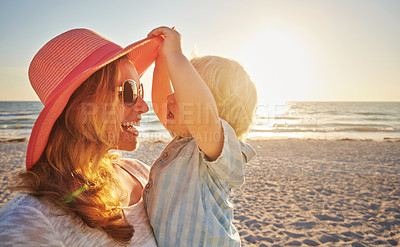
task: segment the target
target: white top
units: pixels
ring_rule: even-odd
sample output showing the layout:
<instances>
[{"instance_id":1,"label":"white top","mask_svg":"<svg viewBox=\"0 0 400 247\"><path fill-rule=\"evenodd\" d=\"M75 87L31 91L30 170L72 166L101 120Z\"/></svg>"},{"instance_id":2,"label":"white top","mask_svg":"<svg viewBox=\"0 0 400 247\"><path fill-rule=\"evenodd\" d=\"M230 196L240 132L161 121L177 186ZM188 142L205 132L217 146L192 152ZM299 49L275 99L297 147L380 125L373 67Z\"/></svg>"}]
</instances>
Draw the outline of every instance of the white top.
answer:
<instances>
[{"instance_id":1,"label":"white top","mask_svg":"<svg viewBox=\"0 0 400 247\"><path fill-rule=\"evenodd\" d=\"M39 199L27 194L18 194L0 210L0 246L72 246L76 247L83 246L87 247L92 246L120 246L102 230L91 228L84 223L81 219L64 211L45 199ZM155 240L152 229L149 223L142 199L139 202L123 209L128 222L134 227L134 235L128 246L156 246ZM139 180L143 187L144 187L148 180L149 167L139 161L124 159L124 163L123 168Z\"/></svg>"},{"instance_id":2,"label":"white top","mask_svg":"<svg viewBox=\"0 0 400 247\"><path fill-rule=\"evenodd\" d=\"M228 201L232 189L240 188L244 181L244 175L243 170L244 164L254 157L255 152L249 145L239 141L234 131L228 123L221 119L224 135L223 150L215 161L210 162L201 151L193 138L176 138L171 141L160 156L151 167L149 182L143 192L146 209L159 246L230 246L240 246L240 237L233 223L233 205Z\"/></svg>"}]
</instances>

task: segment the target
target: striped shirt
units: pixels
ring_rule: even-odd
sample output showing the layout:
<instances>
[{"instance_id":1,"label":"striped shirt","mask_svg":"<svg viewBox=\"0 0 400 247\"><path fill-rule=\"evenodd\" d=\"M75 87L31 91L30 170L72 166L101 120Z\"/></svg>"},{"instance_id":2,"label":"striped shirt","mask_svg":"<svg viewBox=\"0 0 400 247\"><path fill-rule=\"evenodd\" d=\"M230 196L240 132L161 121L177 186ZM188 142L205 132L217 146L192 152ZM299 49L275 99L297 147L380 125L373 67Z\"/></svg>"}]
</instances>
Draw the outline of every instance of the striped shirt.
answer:
<instances>
[{"instance_id":1,"label":"striped shirt","mask_svg":"<svg viewBox=\"0 0 400 247\"><path fill-rule=\"evenodd\" d=\"M158 246L240 246L240 236L232 223L233 219L233 206L228 200L232 189L240 187L244 181L243 165L255 155L255 151L247 144L240 142L229 124L221 120L224 133L223 149L220 155L215 161L209 162L205 156L199 149L194 139L190 137L186 138L177 137L172 140L152 166L150 172L150 179L143 193L146 208L157 242Z\"/></svg>"}]
</instances>

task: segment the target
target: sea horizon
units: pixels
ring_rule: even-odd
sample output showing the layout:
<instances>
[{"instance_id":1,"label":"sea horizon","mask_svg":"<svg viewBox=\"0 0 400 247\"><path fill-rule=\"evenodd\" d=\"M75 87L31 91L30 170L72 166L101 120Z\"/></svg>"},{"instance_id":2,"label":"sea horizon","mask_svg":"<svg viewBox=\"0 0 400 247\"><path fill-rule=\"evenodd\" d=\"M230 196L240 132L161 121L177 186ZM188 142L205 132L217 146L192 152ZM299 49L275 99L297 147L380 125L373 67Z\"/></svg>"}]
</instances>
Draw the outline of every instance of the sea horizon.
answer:
<instances>
[{"instance_id":1,"label":"sea horizon","mask_svg":"<svg viewBox=\"0 0 400 247\"><path fill-rule=\"evenodd\" d=\"M400 102L396 101L289 101L282 104L258 104L254 121L248 134L248 139L284 139L289 138L312 139L330 139L381 140L400 139ZM29 139L31 130L36 119L43 107L41 101L0 101L0 141L25 141ZM171 137L158 120L154 112L150 101L146 101L149 105L150 111L142 115L141 125L139 129L141 141L157 142L162 141L169 141Z\"/></svg>"}]
</instances>

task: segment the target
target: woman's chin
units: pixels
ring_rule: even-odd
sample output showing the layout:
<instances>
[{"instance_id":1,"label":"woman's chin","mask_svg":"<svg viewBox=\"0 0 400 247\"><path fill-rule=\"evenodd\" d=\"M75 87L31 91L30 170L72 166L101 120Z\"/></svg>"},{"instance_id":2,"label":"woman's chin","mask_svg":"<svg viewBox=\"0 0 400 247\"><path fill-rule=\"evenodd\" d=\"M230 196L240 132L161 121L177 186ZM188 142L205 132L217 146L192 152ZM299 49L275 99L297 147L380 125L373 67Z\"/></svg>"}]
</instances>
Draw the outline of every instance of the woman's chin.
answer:
<instances>
[{"instance_id":1,"label":"woman's chin","mask_svg":"<svg viewBox=\"0 0 400 247\"><path fill-rule=\"evenodd\" d=\"M128 152L134 151L139 147L139 143L137 141L136 145L130 145L126 144L124 145L120 145L115 149L122 151L130 151Z\"/></svg>"},{"instance_id":2,"label":"woman's chin","mask_svg":"<svg viewBox=\"0 0 400 247\"><path fill-rule=\"evenodd\" d=\"M126 151L133 151L135 150L139 147L139 143L138 136L129 134L130 133L122 133L119 140L117 150Z\"/></svg>"}]
</instances>

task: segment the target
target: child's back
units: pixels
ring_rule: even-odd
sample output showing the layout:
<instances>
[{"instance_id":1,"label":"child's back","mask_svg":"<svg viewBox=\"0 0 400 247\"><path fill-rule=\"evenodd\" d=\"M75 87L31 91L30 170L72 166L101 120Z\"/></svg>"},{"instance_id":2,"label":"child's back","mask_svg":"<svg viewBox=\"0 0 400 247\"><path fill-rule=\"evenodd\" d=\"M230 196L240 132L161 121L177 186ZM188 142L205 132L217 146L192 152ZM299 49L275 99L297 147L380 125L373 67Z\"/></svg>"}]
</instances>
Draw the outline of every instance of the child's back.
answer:
<instances>
[{"instance_id":1,"label":"child's back","mask_svg":"<svg viewBox=\"0 0 400 247\"><path fill-rule=\"evenodd\" d=\"M196 143L192 137L182 138L176 137L168 145L160 156L151 167L149 182L143 194L150 222L152 226L159 246L240 246L240 237L232 223L233 219L233 207L228 200L232 189L238 189L244 182L243 166L245 162L242 156L241 145L246 145L239 142L233 130L227 123L223 121L224 131L224 146L221 154L216 161L209 162L202 152L198 148ZM250 160L255 154L251 148L246 147L246 159Z\"/></svg>"}]
</instances>

